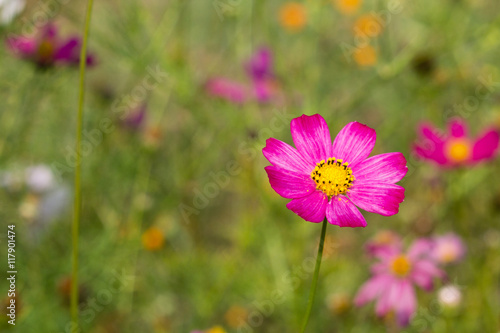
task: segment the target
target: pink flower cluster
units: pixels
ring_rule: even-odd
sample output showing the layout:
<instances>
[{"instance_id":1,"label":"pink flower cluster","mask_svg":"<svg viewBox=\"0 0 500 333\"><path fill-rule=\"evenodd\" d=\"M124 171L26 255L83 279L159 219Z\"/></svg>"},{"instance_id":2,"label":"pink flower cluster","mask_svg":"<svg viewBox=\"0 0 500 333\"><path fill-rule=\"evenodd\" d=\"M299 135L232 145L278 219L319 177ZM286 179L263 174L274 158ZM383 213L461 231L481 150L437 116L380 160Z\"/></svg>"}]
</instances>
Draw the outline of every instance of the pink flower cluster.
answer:
<instances>
[{"instance_id":1,"label":"pink flower cluster","mask_svg":"<svg viewBox=\"0 0 500 333\"><path fill-rule=\"evenodd\" d=\"M399 325L404 326L408 325L417 308L417 299L415 291L415 285L426 291L431 291L434 287L434 279L445 279L446 275L441 266L460 261L465 254L466 249L460 237L452 233L437 237L418 239L404 252L401 238L392 231L384 231L376 235L374 239L368 242L366 249L369 256L379 260L371 266L372 277L362 285L356 296L354 301L357 306L362 306L371 301L376 301L375 310L377 316L385 316L391 312L395 314Z\"/></svg>"},{"instance_id":2,"label":"pink flower cluster","mask_svg":"<svg viewBox=\"0 0 500 333\"><path fill-rule=\"evenodd\" d=\"M247 76L252 81L250 85L222 77L215 77L208 80L205 86L206 92L210 95L221 98L236 104L242 104L251 101L256 101L260 103L265 103L279 98L280 94L279 84L274 73L273 64L273 57L269 48L259 48L244 66Z\"/></svg>"}]
</instances>

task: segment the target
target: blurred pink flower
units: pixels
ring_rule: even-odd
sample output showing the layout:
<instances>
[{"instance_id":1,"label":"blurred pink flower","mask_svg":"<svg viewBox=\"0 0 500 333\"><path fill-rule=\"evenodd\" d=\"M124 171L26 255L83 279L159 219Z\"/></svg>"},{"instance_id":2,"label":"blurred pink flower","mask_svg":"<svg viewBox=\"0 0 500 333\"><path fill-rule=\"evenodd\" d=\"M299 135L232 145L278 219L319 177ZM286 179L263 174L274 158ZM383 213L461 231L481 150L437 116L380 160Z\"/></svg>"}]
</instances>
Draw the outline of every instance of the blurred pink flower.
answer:
<instances>
[{"instance_id":1,"label":"blurred pink flower","mask_svg":"<svg viewBox=\"0 0 500 333\"><path fill-rule=\"evenodd\" d=\"M132 130L137 130L141 129L144 124L145 120L146 120L147 110L146 104L141 104L140 106L136 108L131 110L126 114L123 116L122 123L124 127Z\"/></svg>"},{"instance_id":2,"label":"blurred pink flower","mask_svg":"<svg viewBox=\"0 0 500 333\"><path fill-rule=\"evenodd\" d=\"M373 276L366 282L361 287L356 296L354 301L356 306L362 306L371 301L376 300L375 312L379 316L384 316L392 310L396 315L399 326L407 326L417 307L417 300L414 287L415 285L427 291L433 290L433 278L444 278L445 274L428 256L432 243L425 239L421 239L414 242L406 254L394 247L386 247L386 251L380 251L375 255L380 261L372 266L372 270Z\"/></svg>"},{"instance_id":3,"label":"blurred pink flower","mask_svg":"<svg viewBox=\"0 0 500 333\"><path fill-rule=\"evenodd\" d=\"M256 51L245 65L246 72L248 77L251 81L251 86L222 77L214 78L208 80L205 89L210 95L222 98L234 103L241 104L251 100L255 100L261 103L269 102L280 95L280 89L279 84L274 74L272 63L272 52L267 48L261 48Z\"/></svg>"},{"instance_id":4,"label":"blurred pink flower","mask_svg":"<svg viewBox=\"0 0 500 333\"><path fill-rule=\"evenodd\" d=\"M455 263L459 261L464 257L466 252L466 248L461 238L457 235L453 233L449 233L444 235L436 237L432 239L434 245L431 251L431 257L439 263L444 264Z\"/></svg>"},{"instance_id":5,"label":"blurred pink flower","mask_svg":"<svg viewBox=\"0 0 500 333\"><path fill-rule=\"evenodd\" d=\"M240 83L224 78L214 78L208 80L206 84L205 88L208 93L213 96L222 98L231 102L238 104L242 104L246 102L249 98L250 92L248 88L244 85Z\"/></svg>"},{"instance_id":6,"label":"blurred pink flower","mask_svg":"<svg viewBox=\"0 0 500 333\"><path fill-rule=\"evenodd\" d=\"M66 39L62 39L58 34L58 30L55 24L49 23L38 31L38 34L34 37L25 37L21 36L11 37L7 39L7 45L11 52L20 58L25 59L34 63L40 68L49 68L58 65L79 65L80 51L82 42L80 37L73 37ZM95 64L95 60L92 54L87 56L87 64L91 66Z\"/></svg>"},{"instance_id":7,"label":"blurred pink flower","mask_svg":"<svg viewBox=\"0 0 500 333\"><path fill-rule=\"evenodd\" d=\"M368 211L386 216L395 215L399 210L399 205L404 199L404 188L394 184L403 178L407 172L406 159L402 154L397 152L378 155L368 158L375 144L376 138L375 130L357 122L348 123L339 133L332 144L329 128L321 115L317 114L312 116L303 115L291 121L291 132L296 149L281 141L271 138L267 140L263 153L272 165L265 167L272 188L282 197L292 199L286 207L307 221L319 223L326 217L329 223L343 227L366 227L365 219L356 206Z\"/></svg>"},{"instance_id":8,"label":"blurred pink flower","mask_svg":"<svg viewBox=\"0 0 500 333\"><path fill-rule=\"evenodd\" d=\"M397 249L401 249L402 245L402 241L399 235L393 231L389 230L383 230L376 233L376 234L372 239L367 242L365 247L368 255L372 256L376 256L378 252L382 251L386 251L386 247L394 247Z\"/></svg>"},{"instance_id":9,"label":"blurred pink flower","mask_svg":"<svg viewBox=\"0 0 500 333\"><path fill-rule=\"evenodd\" d=\"M420 131L423 140L419 143L415 145L414 149L417 155L424 159L430 160L443 167L451 167L463 165L472 165L484 160L488 160L494 158L498 150L500 138L499 132L493 129L486 129L477 139L473 139L468 135L467 127L464 120L458 119L453 119L448 124L448 131L444 134L430 124L421 124Z\"/></svg>"}]
</instances>

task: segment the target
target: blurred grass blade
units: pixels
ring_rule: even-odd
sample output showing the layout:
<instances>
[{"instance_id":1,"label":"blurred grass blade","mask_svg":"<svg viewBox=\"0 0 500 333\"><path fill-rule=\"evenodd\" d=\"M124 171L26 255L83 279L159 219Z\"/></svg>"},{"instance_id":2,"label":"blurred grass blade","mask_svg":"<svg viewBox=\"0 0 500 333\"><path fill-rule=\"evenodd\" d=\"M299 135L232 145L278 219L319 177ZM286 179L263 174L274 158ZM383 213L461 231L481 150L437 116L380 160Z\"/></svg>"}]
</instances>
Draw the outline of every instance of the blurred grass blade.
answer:
<instances>
[{"instance_id":1,"label":"blurred grass blade","mask_svg":"<svg viewBox=\"0 0 500 333\"><path fill-rule=\"evenodd\" d=\"M82 138L83 116L83 110L85 94L85 74L87 59L87 45L93 0L88 0L87 5L83 38L82 46L80 54L80 70L79 89L78 112L76 138L76 164L74 184L74 204L72 230L72 273L71 296L71 318L74 326L78 331L78 257L79 253L78 249L80 216L81 212L81 146Z\"/></svg>"}]
</instances>

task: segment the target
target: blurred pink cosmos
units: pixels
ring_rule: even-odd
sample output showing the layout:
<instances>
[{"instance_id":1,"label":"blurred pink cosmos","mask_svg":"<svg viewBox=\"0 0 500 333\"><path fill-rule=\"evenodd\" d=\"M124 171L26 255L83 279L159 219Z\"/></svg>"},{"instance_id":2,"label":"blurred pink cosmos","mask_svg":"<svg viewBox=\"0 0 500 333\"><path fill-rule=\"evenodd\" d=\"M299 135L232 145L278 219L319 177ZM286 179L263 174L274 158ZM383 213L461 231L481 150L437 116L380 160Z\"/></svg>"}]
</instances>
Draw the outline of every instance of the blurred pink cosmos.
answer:
<instances>
[{"instance_id":1,"label":"blurred pink cosmos","mask_svg":"<svg viewBox=\"0 0 500 333\"><path fill-rule=\"evenodd\" d=\"M414 242L406 254L402 250L395 247L386 247L384 251L378 251L375 255L380 261L372 266L372 270L373 276L361 287L356 296L354 301L356 306L362 306L371 301L376 300L375 310L377 315L383 317L391 311L395 313L399 326L407 326L417 307L417 300L414 287L415 285L427 291L433 290L434 278L445 278L445 274L428 255L433 243L425 239L421 239Z\"/></svg>"},{"instance_id":2,"label":"blurred pink cosmos","mask_svg":"<svg viewBox=\"0 0 500 333\"><path fill-rule=\"evenodd\" d=\"M463 165L472 165L485 160L489 160L495 157L498 150L500 138L499 132L493 129L487 129L480 135L476 139L472 139L468 134L467 127L464 120L458 119L453 119L448 124L448 131L444 134L430 124L422 124L420 127L420 132L422 136L421 142L415 145L414 149L417 155L424 159L430 160L443 167L453 167Z\"/></svg>"},{"instance_id":3,"label":"blurred pink cosmos","mask_svg":"<svg viewBox=\"0 0 500 333\"><path fill-rule=\"evenodd\" d=\"M222 98L234 103L242 104L251 100L256 100L261 103L268 102L279 96L280 89L273 70L271 51L267 48L259 48L245 65L246 72L251 82L251 86L221 77L209 79L206 84L205 89L210 95Z\"/></svg>"},{"instance_id":4,"label":"blurred pink cosmos","mask_svg":"<svg viewBox=\"0 0 500 333\"><path fill-rule=\"evenodd\" d=\"M282 197L292 199L286 207L307 221L319 223L326 217L329 223L343 227L366 227L365 219L356 206L368 211L386 216L395 215L399 210L399 205L404 199L404 188L394 184L403 178L407 172L406 159L400 152L382 154L368 158L375 144L376 132L368 126L355 122L348 123L339 133L332 144L329 128L321 115L316 114L312 116L303 115L291 121L291 132L296 149L285 143L273 138L267 140L263 153L272 165L265 168L272 188Z\"/></svg>"},{"instance_id":5,"label":"blurred pink cosmos","mask_svg":"<svg viewBox=\"0 0 500 333\"><path fill-rule=\"evenodd\" d=\"M142 128L145 122L147 113L147 108L146 104L141 104L140 106L136 108L131 110L123 116L122 123L124 127L129 129L132 130L138 130Z\"/></svg>"},{"instance_id":6,"label":"blurred pink cosmos","mask_svg":"<svg viewBox=\"0 0 500 333\"><path fill-rule=\"evenodd\" d=\"M449 233L442 236L438 236L432 239L433 243L433 247L431 253L431 257L440 264L444 264L455 263L459 261L464 257L466 252L466 248L461 238L457 234Z\"/></svg>"},{"instance_id":7,"label":"blurred pink cosmos","mask_svg":"<svg viewBox=\"0 0 500 333\"><path fill-rule=\"evenodd\" d=\"M34 63L40 68L49 68L58 65L79 65L81 43L81 38L75 36L67 39L62 39L58 34L58 30L55 24L49 23L38 31L38 34L34 37L25 37L21 36L11 37L7 39L7 45L11 52L20 58L25 59ZM95 65L95 58L90 54L87 58L87 65Z\"/></svg>"}]
</instances>

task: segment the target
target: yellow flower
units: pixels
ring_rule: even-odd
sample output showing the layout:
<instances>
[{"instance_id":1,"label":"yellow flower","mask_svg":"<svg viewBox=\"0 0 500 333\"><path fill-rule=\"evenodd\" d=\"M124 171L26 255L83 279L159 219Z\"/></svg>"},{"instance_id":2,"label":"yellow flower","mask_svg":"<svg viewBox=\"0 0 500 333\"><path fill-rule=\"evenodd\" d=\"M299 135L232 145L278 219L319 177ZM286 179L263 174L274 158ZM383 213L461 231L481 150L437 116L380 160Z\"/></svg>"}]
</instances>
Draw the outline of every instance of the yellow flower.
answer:
<instances>
[{"instance_id":1,"label":"yellow flower","mask_svg":"<svg viewBox=\"0 0 500 333\"><path fill-rule=\"evenodd\" d=\"M226 331L220 326L215 326L211 328L206 331L205 333L226 333Z\"/></svg>"},{"instance_id":2,"label":"yellow flower","mask_svg":"<svg viewBox=\"0 0 500 333\"><path fill-rule=\"evenodd\" d=\"M350 297L347 294L343 293L339 293L335 294L332 294L327 300L327 304L329 309L333 314L337 315L341 315L345 313L350 309L351 305Z\"/></svg>"},{"instance_id":3,"label":"yellow flower","mask_svg":"<svg viewBox=\"0 0 500 333\"><path fill-rule=\"evenodd\" d=\"M155 251L161 249L164 243L164 235L162 231L158 228L156 227L151 227L145 231L142 236L142 242L145 249L151 251Z\"/></svg>"},{"instance_id":4,"label":"yellow flower","mask_svg":"<svg viewBox=\"0 0 500 333\"><path fill-rule=\"evenodd\" d=\"M377 55L376 51L373 47L368 45L362 48L359 48L354 51L353 55L354 59L359 66L363 67L367 67L372 66L376 63L377 59Z\"/></svg>"},{"instance_id":5,"label":"yellow flower","mask_svg":"<svg viewBox=\"0 0 500 333\"><path fill-rule=\"evenodd\" d=\"M286 29L290 31L298 31L302 29L305 25L307 20L305 7L301 3L291 2L285 4L280 8L279 17L281 25Z\"/></svg>"},{"instance_id":6,"label":"yellow flower","mask_svg":"<svg viewBox=\"0 0 500 333\"><path fill-rule=\"evenodd\" d=\"M361 0L335 0L334 2L336 6L340 12L347 15L355 13L360 7L361 5Z\"/></svg>"},{"instance_id":7,"label":"yellow flower","mask_svg":"<svg viewBox=\"0 0 500 333\"><path fill-rule=\"evenodd\" d=\"M355 34L360 35L364 35L370 37L375 37L379 35L383 30L383 26L381 22L377 18L377 17L371 14L367 14L360 17L356 22L354 26L354 30Z\"/></svg>"}]
</instances>

